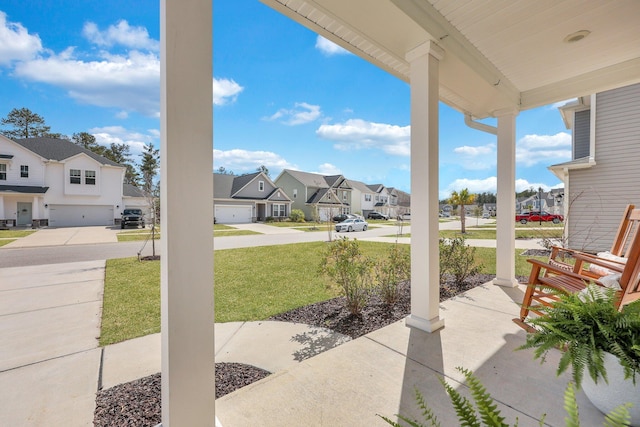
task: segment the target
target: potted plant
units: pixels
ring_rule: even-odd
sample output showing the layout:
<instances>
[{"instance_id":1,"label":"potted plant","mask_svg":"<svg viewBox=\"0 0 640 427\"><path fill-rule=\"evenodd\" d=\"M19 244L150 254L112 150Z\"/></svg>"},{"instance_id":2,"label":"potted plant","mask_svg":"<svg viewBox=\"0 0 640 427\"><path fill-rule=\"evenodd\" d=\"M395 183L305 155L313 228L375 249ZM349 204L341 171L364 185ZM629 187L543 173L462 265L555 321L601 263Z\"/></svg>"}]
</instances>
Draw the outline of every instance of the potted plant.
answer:
<instances>
[{"instance_id":1,"label":"potted plant","mask_svg":"<svg viewBox=\"0 0 640 427\"><path fill-rule=\"evenodd\" d=\"M543 315L530 321L537 331L527 335L526 343L518 349L535 348L534 357L544 362L546 354L556 347L563 351L557 370L558 376L571 366L573 379L577 386L581 386L586 395L597 408L606 413L622 403L629 402L633 404L630 410L633 425L640 425L640 300L626 306L620 312L616 307L615 302L618 297L615 290L590 284L583 292L571 294L558 294L558 300L553 305L541 308Z\"/></svg>"}]
</instances>

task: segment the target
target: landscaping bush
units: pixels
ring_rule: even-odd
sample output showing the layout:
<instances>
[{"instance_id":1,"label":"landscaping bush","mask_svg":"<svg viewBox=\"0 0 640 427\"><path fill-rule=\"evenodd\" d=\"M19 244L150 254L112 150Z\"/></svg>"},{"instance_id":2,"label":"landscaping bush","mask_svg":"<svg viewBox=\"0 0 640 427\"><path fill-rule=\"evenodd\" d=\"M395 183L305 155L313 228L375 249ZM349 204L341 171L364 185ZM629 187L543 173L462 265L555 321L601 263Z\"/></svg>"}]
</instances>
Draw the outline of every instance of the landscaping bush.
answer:
<instances>
[{"instance_id":1,"label":"landscaping bush","mask_svg":"<svg viewBox=\"0 0 640 427\"><path fill-rule=\"evenodd\" d=\"M445 275L450 273L454 278L454 284L461 287L467 278L480 272L482 266L476 263L475 258L476 248L467 245L464 237L454 237L456 238L446 239L441 238L439 241L440 257L440 282L442 283Z\"/></svg>"},{"instance_id":2,"label":"landscaping bush","mask_svg":"<svg viewBox=\"0 0 640 427\"><path fill-rule=\"evenodd\" d=\"M289 217L292 222L304 222L305 220L305 215L303 211L299 209L293 209L291 212Z\"/></svg>"},{"instance_id":3,"label":"landscaping bush","mask_svg":"<svg viewBox=\"0 0 640 427\"><path fill-rule=\"evenodd\" d=\"M395 304L398 299L400 294L399 287L401 283L410 279L410 252L408 248L396 244L390 248L387 257L379 262L376 266L377 292L384 303L391 306Z\"/></svg>"},{"instance_id":4,"label":"landscaping bush","mask_svg":"<svg viewBox=\"0 0 640 427\"><path fill-rule=\"evenodd\" d=\"M363 255L359 247L359 243L356 239L350 240L345 236L330 243L324 254L319 267L320 274L325 274L331 278L335 282L346 299L346 304L351 314L359 315L366 304L370 295L372 280L372 269L373 263L371 259Z\"/></svg>"}]
</instances>

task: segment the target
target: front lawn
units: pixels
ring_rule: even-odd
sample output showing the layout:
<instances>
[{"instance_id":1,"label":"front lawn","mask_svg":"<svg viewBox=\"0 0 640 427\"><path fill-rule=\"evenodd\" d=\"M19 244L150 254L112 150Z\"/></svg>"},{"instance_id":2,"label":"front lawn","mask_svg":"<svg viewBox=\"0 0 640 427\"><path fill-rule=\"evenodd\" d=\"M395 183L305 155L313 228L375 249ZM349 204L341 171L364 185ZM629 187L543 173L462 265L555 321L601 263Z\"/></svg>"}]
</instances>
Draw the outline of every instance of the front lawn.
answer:
<instances>
[{"instance_id":1,"label":"front lawn","mask_svg":"<svg viewBox=\"0 0 640 427\"><path fill-rule=\"evenodd\" d=\"M262 320L291 309L332 298L337 295L327 288L327 280L316 272L326 242L314 242L285 245L215 251L215 322ZM160 264L157 260L140 262L135 258L107 260L103 307L102 330L99 344L106 345L160 331ZM482 273L495 275L495 248L476 248L476 257L484 266ZM393 243L368 242L360 241L364 253L371 256L382 256ZM516 275L529 275L530 266L517 251L516 256Z\"/></svg>"},{"instance_id":2,"label":"front lawn","mask_svg":"<svg viewBox=\"0 0 640 427\"><path fill-rule=\"evenodd\" d=\"M38 230L0 230L0 238L20 238L25 237L36 232Z\"/></svg>"},{"instance_id":3,"label":"front lawn","mask_svg":"<svg viewBox=\"0 0 640 427\"><path fill-rule=\"evenodd\" d=\"M117 235L118 242L139 241L147 240L151 238L151 229L137 229L135 230L126 230L119 233ZM219 224L214 224L214 237L224 237L233 236L250 235L261 234L261 233L249 230L241 230L230 226ZM160 236L159 227L156 229L155 240L159 240L161 236Z\"/></svg>"}]
</instances>

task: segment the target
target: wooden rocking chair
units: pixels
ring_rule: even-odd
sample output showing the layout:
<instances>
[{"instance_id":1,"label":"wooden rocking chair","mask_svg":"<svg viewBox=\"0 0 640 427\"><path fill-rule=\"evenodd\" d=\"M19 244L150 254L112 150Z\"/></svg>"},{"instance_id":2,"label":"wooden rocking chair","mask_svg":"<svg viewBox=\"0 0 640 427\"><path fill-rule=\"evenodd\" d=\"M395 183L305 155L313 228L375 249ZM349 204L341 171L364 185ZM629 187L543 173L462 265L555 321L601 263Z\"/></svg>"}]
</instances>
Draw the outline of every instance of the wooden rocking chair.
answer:
<instances>
[{"instance_id":1,"label":"wooden rocking chair","mask_svg":"<svg viewBox=\"0 0 640 427\"><path fill-rule=\"evenodd\" d=\"M633 232L633 238L628 243L625 252L627 260L625 264L619 265L612 264L610 260L606 260L590 255L577 252L572 253L576 261L569 272L565 267L558 267L550 263L532 259L527 260L532 264L532 269L529 277L527 290L524 296L519 317L512 320L527 331L533 331L532 327L526 323L526 319L530 312L541 315L540 311L536 309L536 305L551 306L556 299L555 291L570 293L579 292L586 288L589 283L594 283L601 286L605 286L605 277L595 278L583 273L588 270L585 264L595 264L619 272L620 276L618 282L620 286L619 297L616 304L620 307L640 298L640 233Z\"/></svg>"},{"instance_id":2,"label":"wooden rocking chair","mask_svg":"<svg viewBox=\"0 0 640 427\"><path fill-rule=\"evenodd\" d=\"M608 273L608 270L621 272L624 268L625 262L615 257L628 258L630 247L629 243L634 237L640 227L640 209L635 209L634 205L630 204L626 208L620 223L609 253L611 257L602 259L602 262L607 264L606 267L590 269L586 268L578 273L596 279ZM562 260L567 253L570 256L577 254L587 257L598 257L596 255L577 250L555 246L551 248L551 253L548 262L554 267L568 271L573 271L573 265L567 263ZM552 274L550 270L544 274Z\"/></svg>"}]
</instances>

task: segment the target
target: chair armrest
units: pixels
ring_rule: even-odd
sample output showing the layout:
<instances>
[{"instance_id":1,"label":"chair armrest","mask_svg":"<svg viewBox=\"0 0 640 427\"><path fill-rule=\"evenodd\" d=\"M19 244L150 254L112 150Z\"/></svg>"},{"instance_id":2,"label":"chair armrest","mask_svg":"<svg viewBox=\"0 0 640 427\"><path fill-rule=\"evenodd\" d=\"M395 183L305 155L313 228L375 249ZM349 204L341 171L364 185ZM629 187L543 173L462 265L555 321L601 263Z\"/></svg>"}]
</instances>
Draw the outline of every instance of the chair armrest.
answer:
<instances>
[{"instance_id":1,"label":"chair armrest","mask_svg":"<svg viewBox=\"0 0 640 427\"><path fill-rule=\"evenodd\" d=\"M557 275L562 275L585 281L591 281L598 282L594 278L579 273L581 267L575 268L574 266L574 271L568 271L554 266L546 262L535 259L527 259L527 262L533 264L532 271L532 276L534 270L538 271L543 268ZM532 282L530 278L530 283Z\"/></svg>"}]
</instances>

